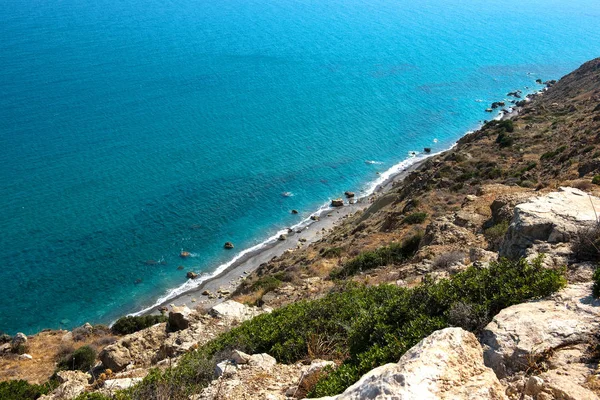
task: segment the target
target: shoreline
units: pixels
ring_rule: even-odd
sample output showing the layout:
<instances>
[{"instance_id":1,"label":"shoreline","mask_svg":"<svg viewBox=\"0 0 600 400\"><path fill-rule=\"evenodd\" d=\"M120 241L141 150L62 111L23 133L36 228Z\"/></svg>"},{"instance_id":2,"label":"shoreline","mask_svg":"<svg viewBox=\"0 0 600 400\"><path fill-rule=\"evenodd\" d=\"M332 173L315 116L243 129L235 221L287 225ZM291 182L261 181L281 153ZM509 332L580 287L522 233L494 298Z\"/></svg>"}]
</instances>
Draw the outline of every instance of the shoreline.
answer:
<instances>
[{"instance_id":1,"label":"shoreline","mask_svg":"<svg viewBox=\"0 0 600 400\"><path fill-rule=\"evenodd\" d=\"M314 222L310 217L287 229L281 230L255 246L243 250L228 262L219 266L212 273L200 275L197 280L189 280L158 299L154 304L139 311L129 314L135 316L151 314L161 314L160 310L172 305L194 308L198 306L208 308L227 300L248 274L254 271L262 264L289 251L306 247L322 238L344 219L355 213L366 209L412 172L418 169L427 159L444 153L454 148L461 138L480 129L484 126L482 122L478 127L463 134L449 147L434 153L419 153L397 163L382 173L379 178L368 184L364 194L350 204L346 198L344 206L335 208L325 204L309 215L316 215L320 218ZM507 113L501 108L491 120L501 120L512 119L518 115L521 107L511 104ZM529 102L531 98L544 92L546 87L524 94L523 100ZM281 241L277 239L281 234L285 234L288 239ZM211 293L210 297L202 293Z\"/></svg>"},{"instance_id":2,"label":"shoreline","mask_svg":"<svg viewBox=\"0 0 600 400\"><path fill-rule=\"evenodd\" d=\"M366 209L387 192L398 182L403 180L408 174L417 169L428 159L450 149L455 145L435 153L410 157L393 166L381 174L380 178L374 181L364 195L351 202L346 199L343 207L332 207L326 204L309 215L318 216L318 220L314 221L308 218L286 230L280 231L253 248L247 249L234 258L222 271L218 269L195 286L169 298L162 301L158 301L153 305L130 315L136 315L159 314L161 308L171 305L181 306L185 305L191 308L201 306L208 308L227 300L229 296L241 283L246 276L255 270L262 264L289 251L306 247L324 237L338 224L355 213ZM288 238L282 241L276 239L283 232ZM215 297L211 298L201 293L209 291ZM220 297L219 291L226 292Z\"/></svg>"}]
</instances>

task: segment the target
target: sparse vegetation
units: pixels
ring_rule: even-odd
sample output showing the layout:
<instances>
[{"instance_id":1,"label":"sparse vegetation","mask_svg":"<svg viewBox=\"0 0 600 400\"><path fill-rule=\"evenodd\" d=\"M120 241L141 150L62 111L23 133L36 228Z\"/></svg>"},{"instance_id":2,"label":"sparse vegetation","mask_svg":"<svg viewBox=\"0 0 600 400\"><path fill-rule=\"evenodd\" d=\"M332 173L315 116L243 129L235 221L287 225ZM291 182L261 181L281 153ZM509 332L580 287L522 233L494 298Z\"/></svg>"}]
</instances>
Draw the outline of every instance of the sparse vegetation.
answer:
<instances>
[{"instance_id":1,"label":"sparse vegetation","mask_svg":"<svg viewBox=\"0 0 600 400\"><path fill-rule=\"evenodd\" d=\"M341 256L342 252L342 248L340 247L333 247L331 248L323 249L322 254L321 252L322 257L327 258L336 258Z\"/></svg>"},{"instance_id":2,"label":"sparse vegetation","mask_svg":"<svg viewBox=\"0 0 600 400\"><path fill-rule=\"evenodd\" d=\"M489 228L485 229L484 234L488 242L491 249L498 249L500 246L507 231L509 227L509 221L503 221Z\"/></svg>"},{"instance_id":3,"label":"sparse vegetation","mask_svg":"<svg viewBox=\"0 0 600 400\"><path fill-rule=\"evenodd\" d=\"M52 380L42 385L31 384L24 380L14 380L10 381L0 382L0 399L5 400L34 400L52 391L58 384L57 382Z\"/></svg>"},{"instance_id":4,"label":"sparse vegetation","mask_svg":"<svg viewBox=\"0 0 600 400\"><path fill-rule=\"evenodd\" d=\"M111 329L113 333L121 335L130 334L141 330L149 327L158 323L165 322L167 321L167 317L162 315L145 315L143 316L128 316L120 318L114 324Z\"/></svg>"},{"instance_id":5,"label":"sparse vegetation","mask_svg":"<svg viewBox=\"0 0 600 400\"><path fill-rule=\"evenodd\" d=\"M415 212L410 214L403 218L402 223L410 225L418 224L422 223L426 220L427 216L427 213L423 212Z\"/></svg>"},{"instance_id":6,"label":"sparse vegetation","mask_svg":"<svg viewBox=\"0 0 600 400\"><path fill-rule=\"evenodd\" d=\"M600 175L595 175L592 179L592 183L596 185L600 185Z\"/></svg>"},{"instance_id":7,"label":"sparse vegetation","mask_svg":"<svg viewBox=\"0 0 600 400\"><path fill-rule=\"evenodd\" d=\"M600 267L597 267L593 275L593 294L596 298L600 297Z\"/></svg>"}]
</instances>

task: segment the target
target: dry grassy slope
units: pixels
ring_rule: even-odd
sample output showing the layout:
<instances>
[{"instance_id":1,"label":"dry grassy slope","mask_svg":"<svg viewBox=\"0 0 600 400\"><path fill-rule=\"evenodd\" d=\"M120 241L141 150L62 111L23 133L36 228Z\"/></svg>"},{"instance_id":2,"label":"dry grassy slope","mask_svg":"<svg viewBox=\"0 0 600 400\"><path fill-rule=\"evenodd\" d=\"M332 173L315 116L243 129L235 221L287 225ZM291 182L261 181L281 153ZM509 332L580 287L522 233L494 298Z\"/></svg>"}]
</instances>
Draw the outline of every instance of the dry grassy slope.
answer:
<instances>
[{"instance_id":1,"label":"dry grassy slope","mask_svg":"<svg viewBox=\"0 0 600 400\"><path fill-rule=\"evenodd\" d=\"M389 266L352 279L374 283L404 279L409 285L425 272L421 261L438 257L443 253L456 249L465 251L465 247L486 249L490 246L482 234L491 215L490 206L494 199L503 194L540 191L546 192L567 184L600 195L600 187L591 183L593 175L600 174L600 58L588 62L524 105L519 115L513 119L514 132L504 132L512 141L512 145L503 147L496 141L503 128L492 122L478 131L463 137L455 148L429 160L391 191L378 200L367 210L351 217L335 229L324 239L304 249L286 254L260 267L235 294L238 301L257 302L268 290L256 287L256 281L265 281L270 275L284 281L283 286L294 286L296 290L276 290L263 298L268 304L277 305L321 295L335 286L327 277L331 270L357 254L403 238L412 231L423 230L431 222L445 217L451 219L462 218L466 237L462 244L430 246L420 250L415 259L405 265ZM405 216L416 211L428 213L427 221L418 225L408 225L401 222ZM303 280L314 275L324 279L319 283L307 285ZM327 250L340 248L339 255L326 257Z\"/></svg>"}]
</instances>

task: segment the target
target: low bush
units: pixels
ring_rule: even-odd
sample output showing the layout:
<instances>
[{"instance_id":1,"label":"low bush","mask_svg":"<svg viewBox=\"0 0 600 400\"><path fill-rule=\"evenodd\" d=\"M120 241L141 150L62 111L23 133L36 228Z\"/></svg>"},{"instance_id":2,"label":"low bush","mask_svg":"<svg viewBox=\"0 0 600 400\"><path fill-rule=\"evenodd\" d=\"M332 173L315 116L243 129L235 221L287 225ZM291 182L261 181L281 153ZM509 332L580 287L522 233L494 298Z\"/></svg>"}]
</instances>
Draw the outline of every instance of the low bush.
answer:
<instances>
[{"instance_id":1,"label":"low bush","mask_svg":"<svg viewBox=\"0 0 600 400\"><path fill-rule=\"evenodd\" d=\"M221 335L197 350L183 356L176 367L161 372L157 370L150 373L141 384L121 394L129 399L153 399L159 397L177 399L182 398L208 384L213 377L214 362L220 358L218 354L237 349L252 353L269 353L282 363L292 363L309 358L310 339L316 336L327 339L331 357L344 360L340 366L318 381L310 396L324 396L340 393L371 369L388 362L395 362L411 347L434 331L452 325L461 326L476 332L503 308L531 299L547 296L565 285L564 271L544 269L539 258L531 263L526 260L491 262L489 268L482 269L471 267L449 279L437 281L427 278L421 286L413 289L400 288L394 285L384 285L368 287L350 283L320 299L309 301L300 301L278 309L269 314L263 314Z\"/></svg>"},{"instance_id":2,"label":"low bush","mask_svg":"<svg viewBox=\"0 0 600 400\"><path fill-rule=\"evenodd\" d=\"M79 348L74 351L70 354L66 354L58 363L57 368L60 370L79 370L84 372L88 371L94 366L97 354L96 355L96 350L91 347L86 345Z\"/></svg>"},{"instance_id":3,"label":"low bush","mask_svg":"<svg viewBox=\"0 0 600 400\"><path fill-rule=\"evenodd\" d=\"M422 237L422 234L416 234L406 239L400 243L393 243L387 246L381 247L373 251L364 252L353 258L344 264L341 269L333 270L330 276L335 279L338 278L344 278L355 274L359 272L394 263L399 263L411 258L415 254L418 249L419 243Z\"/></svg>"},{"instance_id":4,"label":"low bush","mask_svg":"<svg viewBox=\"0 0 600 400\"><path fill-rule=\"evenodd\" d=\"M120 318L115 322L111 329L114 334L122 335L129 334L136 332L149 327L158 323L166 322L168 318L163 315L147 315L143 316L128 316Z\"/></svg>"},{"instance_id":5,"label":"low bush","mask_svg":"<svg viewBox=\"0 0 600 400\"><path fill-rule=\"evenodd\" d=\"M592 179L592 183L596 185L600 185L600 175L595 175Z\"/></svg>"},{"instance_id":6,"label":"low bush","mask_svg":"<svg viewBox=\"0 0 600 400\"><path fill-rule=\"evenodd\" d=\"M55 381L50 381L42 385L32 384L24 380L13 380L9 381L0 382L0 399L5 400L33 400L37 399L43 395L47 394L56 388L59 384Z\"/></svg>"},{"instance_id":7,"label":"low bush","mask_svg":"<svg viewBox=\"0 0 600 400\"><path fill-rule=\"evenodd\" d=\"M327 258L336 258L341 256L343 248L339 247L335 247L331 248L323 249L322 254L321 252L322 257Z\"/></svg>"},{"instance_id":8,"label":"low bush","mask_svg":"<svg viewBox=\"0 0 600 400\"><path fill-rule=\"evenodd\" d=\"M514 138L506 133L506 132L503 131L498 134L496 141L500 146L501 147L507 147L511 146L514 142Z\"/></svg>"},{"instance_id":9,"label":"low bush","mask_svg":"<svg viewBox=\"0 0 600 400\"><path fill-rule=\"evenodd\" d=\"M500 246L509 227L509 221L503 221L491 227L484 230L484 235L489 244L489 248L492 250L497 250Z\"/></svg>"},{"instance_id":10,"label":"low bush","mask_svg":"<svg viewBox=\"0 0 600 400\"><path fill-rule=\"evenodd\" d=\"M411 225L423 223L426 219L428 215L424 212L415 212L410 214L403 218L402 223Z\"/></svg>"}]
</instances>

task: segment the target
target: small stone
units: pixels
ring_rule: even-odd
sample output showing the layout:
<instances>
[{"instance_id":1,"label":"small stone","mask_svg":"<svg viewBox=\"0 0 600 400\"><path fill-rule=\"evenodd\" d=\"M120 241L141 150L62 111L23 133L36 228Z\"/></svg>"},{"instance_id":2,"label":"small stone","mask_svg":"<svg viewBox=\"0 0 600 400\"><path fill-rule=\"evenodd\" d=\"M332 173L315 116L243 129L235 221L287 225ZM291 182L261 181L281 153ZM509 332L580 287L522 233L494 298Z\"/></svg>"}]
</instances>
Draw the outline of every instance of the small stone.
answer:
<instances>
[{"instance_id":1,"label":"small stone","mask_svg":"<svg viewBox=\"0 0 600 400\"><path fill-rule=\"evenodd\" d=\"M294 209L290 211L292 212L290 213L294 214L298 214L299 213L298 210Z\"/></svg>"},{"instance_id":2,"label":"small stone","mask_svg":"<svg viewBox=\"0 0 600 400\"><path fill-rule=\"evenodd\" d=\"M310 218L311 220L315 221L319 221L319 216L315 215L311 215Z\"/></svg>"},{"instance_id":3,"label":"small stone","mask_svg":"<svg viewBox=\"0 0 600 400\"><path fill-rule=\"evenodd\" d=\"M355 197L355 193L350 191L347 191L344 193L347 198L351 198Z\"/></svg>"},{"instance_id":4,"label":"small stone","mask_svg":"<svg viewBox=\"0 0 600 400\"><path fill-rule=\"evenodd\" d=\"M211 292L208 290L204 290L201 294L205 296L207 296L211 295Z\"/></svg>"},{"instance_id":5,"label":"small stone","mask_svg":"<svg viewBox=\"0 0 600 400\"><path fill-rule=\"evenodd\" d=\"M191 253L186 251L181 251L180 256L182 258L187 258L191 256Z\"/></svg>"},{"instance_id":6,"label":"small stone","mask_svg":"<svg viewBox=\"0 0 600 400\"><path fill-rule=\"evenodd\" d=\"M233 249L234 247L233 243L228 241L228 242L225 243L224 246L225 249Z\"/></svg>"},{"instance_id":7,"label":"small stone","mask_svg":"<svg viewBox=\"0 0 600 400\"><path fill-rule=\"evenodd\" d=\"M283 241L287 239L287 236L285 234L281 234L278 238L279 241Z\"/></svg>"},{"instance_id":8,"label":"small stone","mask_svg":"<svg viewBox=\"0 0 600 400\"><path fill-rule=\"evenodd\" d=\"M234 350L231 355L231 358L237 365L246 364L250 361L251 357L251 356L245 353L238 350Z\"/></svg>"},{"instance_id":9,"label":"small stone","mask_svg":"<svg viewBox=\"0 0 600 400\"><path fill-rule=\"evenodd\" d=\"M342 207L344 204L343 200L340 198L336 199L333 199L331 202L331 206L334 207Z\"/></svg>"},{"instance_id":10,"label":"small stone","mask_svg":"<svg viewBox=\"0 0 600 400\"><path fill-rule=\"evenodd\" d=\"M531 396L535 396L543 390L544 384L544 380L536 376L531 376L528 380L526 384L525 391L526 394Z\"/></svg>"},{"instance_id":11,"label":"small stone","mask_svg":"<svg viewBox=\"0 0 600 400\"><path fill-rule=\"evenodd\" d=\"M177 268L177 270L183 270L184 268L184 266L183 265L179 265Z\"/></svg>"}]
</instances>

